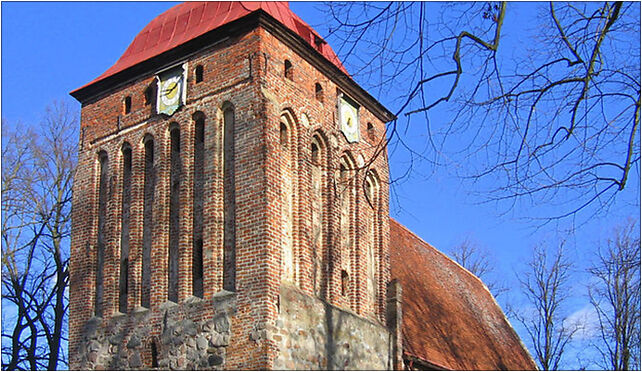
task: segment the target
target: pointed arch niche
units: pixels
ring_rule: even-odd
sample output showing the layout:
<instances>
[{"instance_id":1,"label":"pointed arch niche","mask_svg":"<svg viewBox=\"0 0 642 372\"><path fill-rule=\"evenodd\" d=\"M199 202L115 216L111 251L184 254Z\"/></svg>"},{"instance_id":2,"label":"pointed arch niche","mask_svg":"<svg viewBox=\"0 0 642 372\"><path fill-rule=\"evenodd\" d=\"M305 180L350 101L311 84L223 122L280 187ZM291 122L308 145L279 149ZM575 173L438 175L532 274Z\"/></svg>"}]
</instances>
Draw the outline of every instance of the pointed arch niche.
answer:
<instances>
[{"instance_id":1,"label":"pointed arch niche","mask_svg":"<svg viewBox=\"0 0 642 372\"><path fill-rule=\"evenodd\" d=\"M342 285L341 292L354 311L356 306L355 299L355 280L354 271L355 263L352 261L356 258L355 251L354 233L355 229L355 202L356 198L355 187L355 163L353 158L350 153L346 152L340 159L339 168L339 179L337 191L338 190L340 227L339 250L340 262L342 273L341 281Z\"/></svg>"},{"instance_id":2,"label":"pointed arch niche","mask_svg":"<svg viewBox=\"0 0 642 372\"><path fill-rule=\"evenodd\" d=\"M366 232L364 238L365 271L366 277L365 299L366 305L365 309L367 314L372 314L376 317L379 306L379 287L380 265L378 264L380 260L380 220L380 183L376 171L370 170L366 173L365 182L365 196L366 204L363 209L363 215L365 218L365 226Z\"/></svg>"},{"instance_id":3,"label":"pointed arch niche","mask_svg":"<svg viewBox=\"0 0 642 372\"><path fill-rule=\"evenodd\" d=\"M104 303L103 305L104 287L104 273L103 268L105 260L105 230L107 221L107 208L109 189L109 161L107 152L101 150L98 154L99 173L98 204L97 235L96 238L96 262L95 293L94 314L99 317L103 317Z\"/></svg>"},{"instance_id":4,"label":"pointed arch niche","mask_svg":"<svg viewBox=\"0 0 642 372\"><path fill-rule=\"evenodd\" d=\"M279 134L278 153L280 186L279 203L280 207L281 269L281 281L294 284L296 283L297 266L295 247L295 205L297 165L297 141L295 119L294 115L288 110L284 110L280 116L279 127Z\"/></svg>"},{"instance_id":5,"label":"pointed arch niche","mask_svg":"<svg viewBox=\"0 0 642 372\"><path fill-rule=\"evenodd\" d=\"M193 225L192 248L192 296L203 298L203 218L204 196L205 135L205 116L202 112L198 111L191 116L194 124L194 140L193 162L194 166L193 187Z\"/></svg>"},{"instance_id":6,"label":"pointed arch niche","mask_svg":"<svg viewBox=\"0 0 642 372\"><path fill-rule=\"evenodd\" d=\"M235 170L235 159L236 155L235 148L235 110L233 105L229 102L224 102L221 108L223 115L223 179L224 177L223 192L224 225L223 238L224 243L223 252L223 289L230 291L236 291L236 193Z\"/></svg>"},{"instance_id":7,"label":"pointed arch niche","mask_svg":"<svg viewBox=\"0 0 642 372\"><path fill-rule=\"evenodd\" d=\"M119 283L119 294L118 311L122 313L126 313L128 304L129 274L130 218L131 201L132 161L132 149L129 143L125 142L121 148L122 162L122 188L121 211L121 225L120 248Z\"/></svg>"},{"instance_id":8,"label":"pointed arch niche","mask_svg":"<svg viewBox=\"0 0 642 372\"><path fill-rule=\"evenodd\" d=\"M327 263L329 258L327 250L325 227L329 225L327 188L328 182L327 176L328 150L327 142L323 134L317 131L312 136L310 147L310 180L311 234L312 281L312 287L315 294L321 298L325 298L328 279L328 267Z\"/></svg>"},{"instance_id":9,"label":"pointed arch niche","mask_svg":"<svg viewBox=\"0 0 642 372\"><path fill-rule=\"evenodd\" d=\"M144 151L144 175L143 198L143 236L142 249L141 272L141 300L140 305L146 308L150 308L151 284L151 260L153 221L154 194L156 186L156 176L154 156L154 137L150 134L146 134L143 139Z\"/></svg>"},{"instance_id":10,"label":"pointed arch niche","mask_svg":"<svg viewBox=\"0 0 642 372\"><path fill-rule=\"evenodd\" d=\"M168 258L168 265L167 269L168 275L168 285L167 300L178 303L179 283L179 272L180 226L181 204L180 196L181 190L181 173L182 169L181 148L181 134L179 124L175 122L169 124L170 142L170 163L169 182L170 186L169 193L169 235Z\"/></svg>"}]
</instances>

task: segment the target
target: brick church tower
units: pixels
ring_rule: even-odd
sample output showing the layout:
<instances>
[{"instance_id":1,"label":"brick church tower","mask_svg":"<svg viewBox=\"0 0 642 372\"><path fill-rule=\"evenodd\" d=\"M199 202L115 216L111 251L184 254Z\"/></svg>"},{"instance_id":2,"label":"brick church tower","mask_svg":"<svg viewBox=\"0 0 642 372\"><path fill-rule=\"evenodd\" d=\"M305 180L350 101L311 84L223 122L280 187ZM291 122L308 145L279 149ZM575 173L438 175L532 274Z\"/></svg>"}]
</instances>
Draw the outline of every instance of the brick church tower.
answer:
<instances>
[{"instance_id":1,"label":"brick church tower","mask_svg":"<svg viewBox=\"0 0 642 372\"><path fill-rule=\"evenodd\" d=\"M173 7L146 25L111 69L71 94L82 103L78 166L74 187L70 280L69 356L71 369L389 369L400 366L398 286L390 285L390 227L388 213L388 170L384 126L394 116L352 80L328 44L284 3L189 2Z\"/></svg>"}]
</instances>

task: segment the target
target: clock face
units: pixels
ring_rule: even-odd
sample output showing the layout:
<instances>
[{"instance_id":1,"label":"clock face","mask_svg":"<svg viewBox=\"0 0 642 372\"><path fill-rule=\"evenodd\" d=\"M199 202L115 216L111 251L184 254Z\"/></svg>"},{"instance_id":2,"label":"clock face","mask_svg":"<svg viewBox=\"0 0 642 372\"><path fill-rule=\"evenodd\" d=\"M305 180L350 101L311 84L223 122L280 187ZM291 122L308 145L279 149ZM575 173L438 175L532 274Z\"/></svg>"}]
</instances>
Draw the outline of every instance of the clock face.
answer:
<instances>
[{"instance_id":1,"label":"clock face","mask_svg":"<svg viewBox=\"0 0 642 372\"><path fill-rule=\"evenodd\" d=\"M183 103L185 91L184 82L185 81L184 74L185 68L179 67L162 73L158 75L158 99L157 112L166 114L171 116Z\"/></svg>"},{"instance_id":2,"label":"clock face","mask_svg":"<svg viewBox=\"0 0 642 372\"><path fill-rule=\"evenodd\" d=\"M359 123L358 108L354 105L349 102L342 97L339 97L339 114L340 128L349 143L359 142Z\"/></svg>"},{"instance_id":3,"label":"clock face","mask_svg":"<svg viewBox=\"0 0 642 372\"><path fill-rule=\"evenodd\" d=\"M177 103L179 99L180 95L180 81L179 77L172 77L162 83L161 94L161 99L164 104L169 106Z\"/></svg>"}]
</instances>

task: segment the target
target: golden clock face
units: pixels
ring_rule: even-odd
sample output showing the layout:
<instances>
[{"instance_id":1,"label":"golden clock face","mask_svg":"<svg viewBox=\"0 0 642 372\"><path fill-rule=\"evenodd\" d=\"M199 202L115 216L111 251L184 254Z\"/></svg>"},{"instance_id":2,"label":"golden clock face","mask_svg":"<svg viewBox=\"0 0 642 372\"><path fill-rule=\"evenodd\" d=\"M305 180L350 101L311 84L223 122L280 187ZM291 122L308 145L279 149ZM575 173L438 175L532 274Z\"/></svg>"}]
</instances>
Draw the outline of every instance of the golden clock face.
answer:
<instances>
[{"instance_id":1,"label":"golden clock face","mask_svg":"<svg viewBox=\"0 0 642 372\"><path fill-rule=\"evenodd\" d=\"M176 112L183 103L185 93L184 78L184 73L185 69L182 66L159 74L158 79L158 97L157 112L172 116L174 112Z\"/></svg>"},{"instance_id":2,"label":"golden clock face","mask_svg":"<svg viewBox=\"0 0 642 372\"><path fill-rule=\"evenodd\" d=\"M180 90L179 77L172 77L162 83L161 98L164 104L169 106L176 104L178 100L180 95L179 96Z\"/></svg>"}]
</instances>

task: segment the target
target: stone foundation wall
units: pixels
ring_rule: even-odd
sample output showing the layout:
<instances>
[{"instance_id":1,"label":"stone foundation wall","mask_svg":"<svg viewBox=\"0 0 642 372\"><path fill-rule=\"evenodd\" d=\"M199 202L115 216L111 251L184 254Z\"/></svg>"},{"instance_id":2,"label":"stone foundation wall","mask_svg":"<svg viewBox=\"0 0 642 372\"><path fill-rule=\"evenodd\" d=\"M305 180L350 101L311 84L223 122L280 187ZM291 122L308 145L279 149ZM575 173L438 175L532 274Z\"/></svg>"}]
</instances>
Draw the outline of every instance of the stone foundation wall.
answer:
<instances>
[{"instance_id":1,"label":"stone foundation wall","mask_svg":"<svg viewBox=\"0 0 642 372\"><path fill-rule=\"evenodd\" d=\"M307 295L292 287L281 286L279 314L275 326L268 329L269 336L278 346L278 354L274 362L273 370L388 370L392 368L391 338L389 332L384 326L365 319L335 307L322 300Z\"/></svg>"},{"instance_id":2,"label":"stone foundation wall","mask_svg":"<svg viewBox=\"0 0 642 372\"><path fill-rule=\"evenodd\" d=\"M135 369L186 370L203 369L218 370L225 369L226 349L230 343L231 325L236 310L235 294L222 291L211 300L204 300L193 298L179 305L167 301L156 311L142 309L131 314L115 316L105 320L93 316L82 329L81 342L77 359L79 369L112 370L124 370Z\"/></svg>"}]
</instances>

